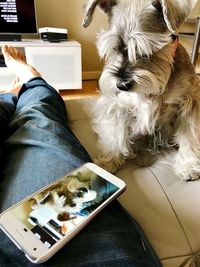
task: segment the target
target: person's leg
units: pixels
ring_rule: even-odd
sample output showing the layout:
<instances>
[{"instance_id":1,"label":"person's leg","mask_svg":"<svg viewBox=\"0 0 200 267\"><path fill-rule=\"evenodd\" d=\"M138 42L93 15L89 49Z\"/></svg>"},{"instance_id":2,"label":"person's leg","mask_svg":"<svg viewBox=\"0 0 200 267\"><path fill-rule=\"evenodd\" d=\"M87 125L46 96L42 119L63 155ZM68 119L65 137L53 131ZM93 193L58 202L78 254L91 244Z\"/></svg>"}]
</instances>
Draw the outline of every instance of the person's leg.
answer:
<instances>
[{"instance_id":1,"label":"person's leg","mask_svg":"<svg viewBox=\"0 0 200 267\"><path fill-rule=\"evenodd\" d=\"M15 114L9 126L9 138L5 141L4 160L4 167L1 174L2 181L0 186L1 210L2 210L45 185L53 181L67 172L85 162L90 160L89 156L67 126L65 106L61 98L56 91L41 78L32 77L33 79L24 85L20 92ZM147 267L160 266L157 257L154 261L151 252L145 250L141 241L144 237L138 229L137 223L130 219L117 202L115 202L107 208L88 226L46 263L39 266L70 266L74 267L83 266L87 267L92 266L124 266ZM33 266L2 232L0 232L0 266Z\"/></svg>"},{"instance_id":2,"label":"person's leg","mask_svg":"<svg viewBox=\"0 0 200 267\"><path fill-rule=\"evenodd\" d=\"M0 168L1 170L2 157L3 143L8 133L7 132L9 122L15 111L17 99L16 96L10 93L3 93L1 94L0 95Z\"/></svg>"},{"instance_id":3,"label":"person's leg","mask_svg":"<svg viewBox=\"0 0 200 267\"><path fill-rule=\"evenodd\" d=\"M37 190L63 175L67 172L79 166L85 162L91 160L87 153L75 137L67 126L66 117L66 110L64 102L56 90L49 85L41 78L39 73L34 69L26 64L21 58L19 52L19 61L18 58L18 53L15 49L4 48L3 52L8 66L17 70L17 75L24 81L32 79L23 85L19 93L16 109L8 128L8 137L4 144L4 164L1 173L0 198L0 209L1 211L13 204L24 197Z\"/></svg>"},{"instance_id":4,"label":"person's leg","mask_svg":"<svg viewBox=\"0 0 200 267\"><path fill-rule=\"evenodd\" d=\"M87 153L67 126L66 117L66 110L64 102L57 92L41 78L34 74L33 77L27 75L31 80L22 86L18 99L14 116L13 116L8 128L8 137L4 144L3 158L0 185L0 211L4 210L21 199L34 192L87 161L91 161ZM5 236L1 231L0 236L0 265L9 263L10 265L14 264L13 257L19 254L19 266L24 266L24 255L19 252ZM11 261L7 261L8 257ZM24 76L24 69L22 71Z\"/></svg>"},{"instance_id":5,"label":"person's leg","mask_svg":"<svg viewBox=\"0 0 200 267\"><path fill-rule=\"evenodd\" d=\"M7 127L15 111L17 101L17 97L14 95L10 93L4 93L0 94L0 148L1 150L2 143L4 140L6 136L7 132Z\"/></svg>"}]
</instances>

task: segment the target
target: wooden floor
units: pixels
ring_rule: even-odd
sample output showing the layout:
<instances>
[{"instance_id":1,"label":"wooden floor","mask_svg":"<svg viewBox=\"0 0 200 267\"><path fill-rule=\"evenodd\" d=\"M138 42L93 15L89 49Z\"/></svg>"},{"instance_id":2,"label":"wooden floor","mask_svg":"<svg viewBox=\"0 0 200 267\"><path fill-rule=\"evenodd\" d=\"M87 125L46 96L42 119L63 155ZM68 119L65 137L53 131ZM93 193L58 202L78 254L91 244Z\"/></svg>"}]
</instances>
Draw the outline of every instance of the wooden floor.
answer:
<instances>
[{"instance_id":1,"label":"wooden floor","mask_svg":"<svg viewBox=\"0 0 200 267\"><path fill-rule=\"evenodd\" d=\"M82 89L64 90L60 90L59 92L63 99L65 100L72 99L76 99L92 97L97 96L101 93L100 92L98 88L98 84L97 80L86 80L88 81L83 81L83 87Z\"/></svg>"}]
</instances>

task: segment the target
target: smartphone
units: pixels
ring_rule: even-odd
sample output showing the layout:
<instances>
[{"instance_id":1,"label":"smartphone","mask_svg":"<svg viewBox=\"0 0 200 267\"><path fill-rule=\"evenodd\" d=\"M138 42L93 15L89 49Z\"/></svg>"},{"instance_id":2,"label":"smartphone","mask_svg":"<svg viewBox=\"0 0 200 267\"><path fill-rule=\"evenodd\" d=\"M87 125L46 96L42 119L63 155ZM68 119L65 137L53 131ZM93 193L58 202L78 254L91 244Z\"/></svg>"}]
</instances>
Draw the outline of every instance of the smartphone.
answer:
<instances>
[{"instance_id":1,"label":"smartphone","mask_svg":"<svg viewBox=\"0 0 200 267\"><path fill-rule=\"evenodd\" d=\"M125 190L126 186L122 180L111 174L93 163L86 163L79 168L69 173L42 189L21 201L3 212L0 216L0 227L19 249L23 251L28 259L34 263L41 263L46 261L58 251L62 247L85 226L108 204Z\"/></svg>"}]
</instances>

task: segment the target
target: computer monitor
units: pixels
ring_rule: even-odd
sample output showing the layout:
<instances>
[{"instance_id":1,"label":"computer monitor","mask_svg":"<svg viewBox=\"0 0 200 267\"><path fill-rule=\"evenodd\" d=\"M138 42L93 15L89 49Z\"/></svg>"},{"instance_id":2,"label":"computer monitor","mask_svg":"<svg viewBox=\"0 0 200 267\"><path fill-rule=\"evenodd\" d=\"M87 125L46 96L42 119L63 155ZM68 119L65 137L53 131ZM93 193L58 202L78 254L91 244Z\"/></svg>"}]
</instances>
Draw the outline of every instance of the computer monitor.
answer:
<instances>
[{"instance_id":1,"label":"computer monitor","mask_svg":"<svg viewBox=\"0 0 200 267\"><path fill-rule=\"evenodd\" d=\"M3 41L13 41L18 41L18 39L21 39L21 34L36 34L37 32L37 24L36 19L35 4L34 0L0 0L0 40Z\"/></svg>"}]
</instances>

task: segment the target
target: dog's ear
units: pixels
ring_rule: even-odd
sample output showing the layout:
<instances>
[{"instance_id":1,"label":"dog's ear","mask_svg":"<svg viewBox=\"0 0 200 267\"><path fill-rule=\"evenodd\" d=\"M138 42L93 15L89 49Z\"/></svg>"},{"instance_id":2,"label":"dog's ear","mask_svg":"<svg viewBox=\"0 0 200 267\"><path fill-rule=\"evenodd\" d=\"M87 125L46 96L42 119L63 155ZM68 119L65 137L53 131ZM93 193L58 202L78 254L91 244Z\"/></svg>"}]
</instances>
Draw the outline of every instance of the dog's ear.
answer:
<instances>
[{"instance_id":1,"label":"dog's ear","mask_svg":"<svg viewBox=\"0 0 200 267\"><path fill-rule=\"evenodd\" d=\"M109 15L110 15L113 6L115 6L117 4L118 0L87 0L85 5L84 6L84 17L82 25L86 28L87 27L88 27L91 22L93 17L93 13L94 13L96 7L99 6L101 10L102 10Z\"/></svg>"},{"instance_id":2,"label":"dog's ear","mask_svg":"<svg viewBox=\"0 0 200 267\"><path fill-rule=\"evenodd\" d=\"M197 0L152 0L152 4L155 8L159 10L159 12L162 11L165 22L169 31L173 33L173 34L177 34L178 29L180 26L185 20L194 7L197 2Z\"/></svg>"}]
</instances>

